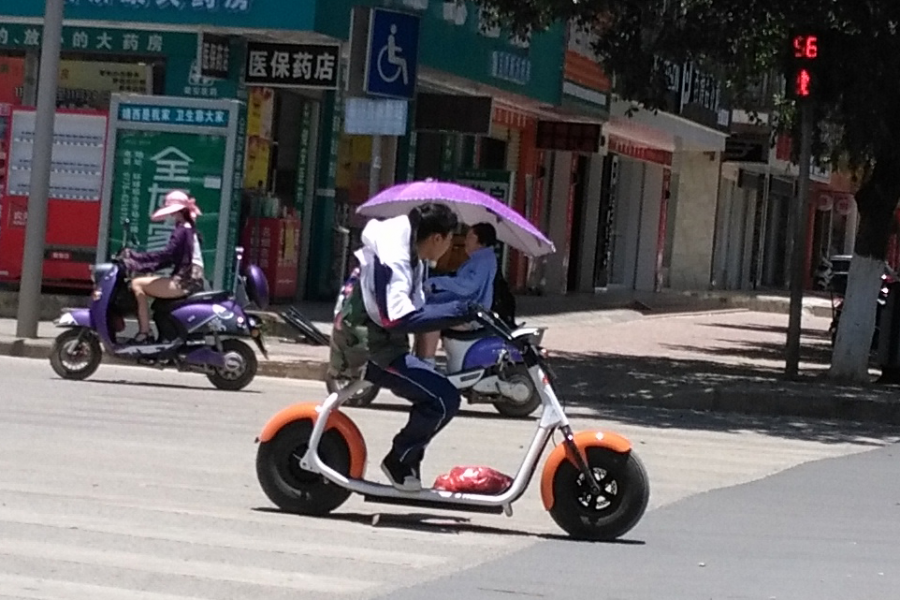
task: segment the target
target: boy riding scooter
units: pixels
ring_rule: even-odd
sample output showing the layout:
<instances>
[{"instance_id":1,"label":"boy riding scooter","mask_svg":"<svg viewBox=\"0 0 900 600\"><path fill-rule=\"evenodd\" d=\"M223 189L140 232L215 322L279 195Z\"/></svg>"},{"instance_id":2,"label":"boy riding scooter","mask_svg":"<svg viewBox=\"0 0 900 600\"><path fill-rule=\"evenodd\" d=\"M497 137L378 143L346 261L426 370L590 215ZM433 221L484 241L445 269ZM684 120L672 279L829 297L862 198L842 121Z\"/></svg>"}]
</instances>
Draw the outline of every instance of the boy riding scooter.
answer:
<instances>
[{"instance_id":1,"label":"boy riding scooter","mask_svg":"<svg viewBox=\"0 0 900 600\"><path fill-rule=\"evenodd\" d=\"M410 353L409 334L438 330L463 323L470 318L470 303L462 301L426 304L423 287L424 261L437 261L449 248L459 221L447 205L428 203L412 209L409 214L382 221L371 221L362 232L363 248L356 253L360 266L360 285L367 316L369 360L364 378L375 385L385 387L413 403L408 423L394 438L392 448L382 462L382 470L397 490L413 492L421 490L420 465L428 442L458 413L461 395L452 383L430 365Z\"/></svg>"}]
</instances>

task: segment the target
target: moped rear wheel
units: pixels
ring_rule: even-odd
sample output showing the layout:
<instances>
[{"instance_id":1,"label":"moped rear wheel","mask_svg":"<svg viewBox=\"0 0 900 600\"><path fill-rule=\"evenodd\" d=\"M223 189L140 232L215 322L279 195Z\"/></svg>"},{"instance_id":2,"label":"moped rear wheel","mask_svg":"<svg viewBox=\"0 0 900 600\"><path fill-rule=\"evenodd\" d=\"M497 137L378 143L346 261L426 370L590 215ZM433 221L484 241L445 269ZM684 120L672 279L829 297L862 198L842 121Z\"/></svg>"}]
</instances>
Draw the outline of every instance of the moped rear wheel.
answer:
<instances>
[{"instance_id":1,"label":"moped rear wheel","mask_svg":"<svg viewBox=\"0 0 900 600\"><path fill-rule=\"evenodd\" d=\"M509 383L518 383L523 384L530 389L530 394L526 401L518 402L510 398L505 398L493 403L494 407L501 415L512 418L525 418L529 416L542 405L542 400L539 392L535 386L526 367L520 365L513 374L505 379Z\"/></svg>"},{"instance_id":2,"label":"moped rear wheel","mask_svg":"<svg viewBox=\"0 0 900 600\"><path fill-rule=\"evenodd\" d=\"M372 385L356 393L343 404L344 406L355 407L365 407L370 405L376 398L380 391L380 387ZM329 394L337 393L353 383L353 380L337 378L327 373L325 381L327 390Z\"/></svg>"},{"instance_id":3,"label":"moped rear wheel","mask_svg":"<svg viewBox=\"0 0 900 600\"><path fill-rule=\"evenodd\" d=\"M102 349L98 338L93 331L81 329L69 329L60 334L55 340L51 349L50 360L51 366L55 373L63 379L74 380L85 380L96 372L102 360Z\"/></svg>"},{"instance_id":4,"label":"moped rear wheel","mask_svg":"<svg viewBox=\"0 0 900 600\"><path fill-rule=\"evenodd\" d=\"M240 340L232 339L226 339L221 343L227 366L213 369L207 376L208 380L219 390L232 391L240 391L250 384L255 377L258 369L258 363L255 352L250 346Z\"/></svg>"},{"instance_id":5,"label":"moped rear wheel","mask_svg":"<svg viewBox=\"0 0 900 600\"><path fill-rule=\"evenodd\" d=\"M649 500L649 480L644 466L634 452L620 453L604 448L595 447L584 450L589 469L603 492L597 497L593 494L584 474L568 459L561 462L553 478L554 503L549 512L556 523L570 535L577 539L601 541L618 539L632 529L644 514Z\"/></svg>"},{"instance_id":6,"label":"moped rear wheel","mask_svg":"<svg viewBox=\"0 0 900 600\"><path fill-rule=\"evenodd\" d=\"M348 499L350 492L326 480L322 475L303 469L299 462L307 450L313 427L311 419L288 423L269 441L260 444L256 464L258 480L266 496L283 511L307 515L325 515L336 509ZM324 462L341 474L348 475L351 463L349 445L335 428L325 432L317 451Z\"/></svg>"}]
</instances>

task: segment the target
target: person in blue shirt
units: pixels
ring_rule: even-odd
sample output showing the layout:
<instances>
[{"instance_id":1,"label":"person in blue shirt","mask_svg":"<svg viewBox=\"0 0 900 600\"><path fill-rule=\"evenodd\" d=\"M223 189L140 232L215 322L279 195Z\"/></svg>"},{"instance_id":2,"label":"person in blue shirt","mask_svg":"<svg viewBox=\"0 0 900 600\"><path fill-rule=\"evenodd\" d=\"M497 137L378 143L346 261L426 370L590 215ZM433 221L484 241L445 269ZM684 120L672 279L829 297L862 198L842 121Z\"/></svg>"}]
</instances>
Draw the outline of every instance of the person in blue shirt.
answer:
<instances>
[{"instance_id":1,"label":"person in blue shirt","mask_svg":"<svg viewBox=\"0 0 900 600\"><path fill-rule=\"evenodd\" d=\"M428 303L438 304L455 301L464 301L490 309L493 302L494 282L498 271L497 256L494 248L497 243L496 229L490 223L480 223L470 227L466 237L465 248L469 258L458 268L456 276L440 276L427 279L424 286ZM441 331L434 331L419 335L417 342L417 355L426 362L433 365Z\"/></svg>"}]
</instances>

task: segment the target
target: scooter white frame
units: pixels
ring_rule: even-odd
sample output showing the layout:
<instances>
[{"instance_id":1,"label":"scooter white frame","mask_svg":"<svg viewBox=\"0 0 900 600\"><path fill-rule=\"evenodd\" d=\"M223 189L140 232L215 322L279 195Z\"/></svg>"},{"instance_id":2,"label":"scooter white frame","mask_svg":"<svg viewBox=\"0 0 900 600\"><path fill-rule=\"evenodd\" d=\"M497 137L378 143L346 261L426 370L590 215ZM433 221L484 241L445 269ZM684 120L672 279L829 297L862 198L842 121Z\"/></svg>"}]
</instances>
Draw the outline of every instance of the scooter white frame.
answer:
<instances>
[{"instance_id":1,"label":"scooter white frame","mask_svg":"<svg viewBox=\"0 0 900 600\"><path fill-rule=\"evenodd\" d=\"M600 494L601 490L574 442L574 437L569 421L548 377L539 364L529 367L529 373L541 396L543 409L536 432L510 487L504 492L496 496L482 494L460 493L431 489L423 489L417 492L407 492L398 490L392 486L359 479L349 478L327 465L318 454L318 447L326 430L330 415L354 395L372 384L359 379L339 392L331 394L321 406L305 453L299 463L302 469L320 474L331 483L363 496L367 502L436 507L468 512L504 513L512 517L512 504L522 496L531 481L543 452L556 429L562 430L564 442L575 450L577 466L587 475L586 480L593 493Z\"/></svg>"}]
</instances>

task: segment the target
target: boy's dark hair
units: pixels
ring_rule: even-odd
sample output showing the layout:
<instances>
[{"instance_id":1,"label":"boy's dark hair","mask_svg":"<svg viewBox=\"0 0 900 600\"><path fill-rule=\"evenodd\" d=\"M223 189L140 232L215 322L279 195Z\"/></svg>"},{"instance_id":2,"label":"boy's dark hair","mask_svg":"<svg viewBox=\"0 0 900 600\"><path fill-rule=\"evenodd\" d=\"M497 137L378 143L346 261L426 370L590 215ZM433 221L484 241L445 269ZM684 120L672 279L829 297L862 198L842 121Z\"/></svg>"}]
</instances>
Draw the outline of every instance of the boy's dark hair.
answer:
<instances>
[{"instance_id":1,"label":"boy's dark hair","mask_svg":"<svg viewBox=\"0 0 900 600\"><path fill-rule=\"evenodd\" d=\"M426 203L412 209L409 213L409 217L413 232L414 242L420 242L435 234L446 236L454 232L458 227L458 219L456 215L446 204L434 203Z\"/></svg>"},{"instance_id":2,"label":"boy's dark hair","mask_svg":"<svg viewBox=\"0 0 900 600\"><path fill-rule=\"evenodd\" d=\"M488 223L479 223L471 227L471 228L478 240L479 244L485 247L494 247L497 243L497 235L495 227Z\"/></svg>"}]
</instances>

